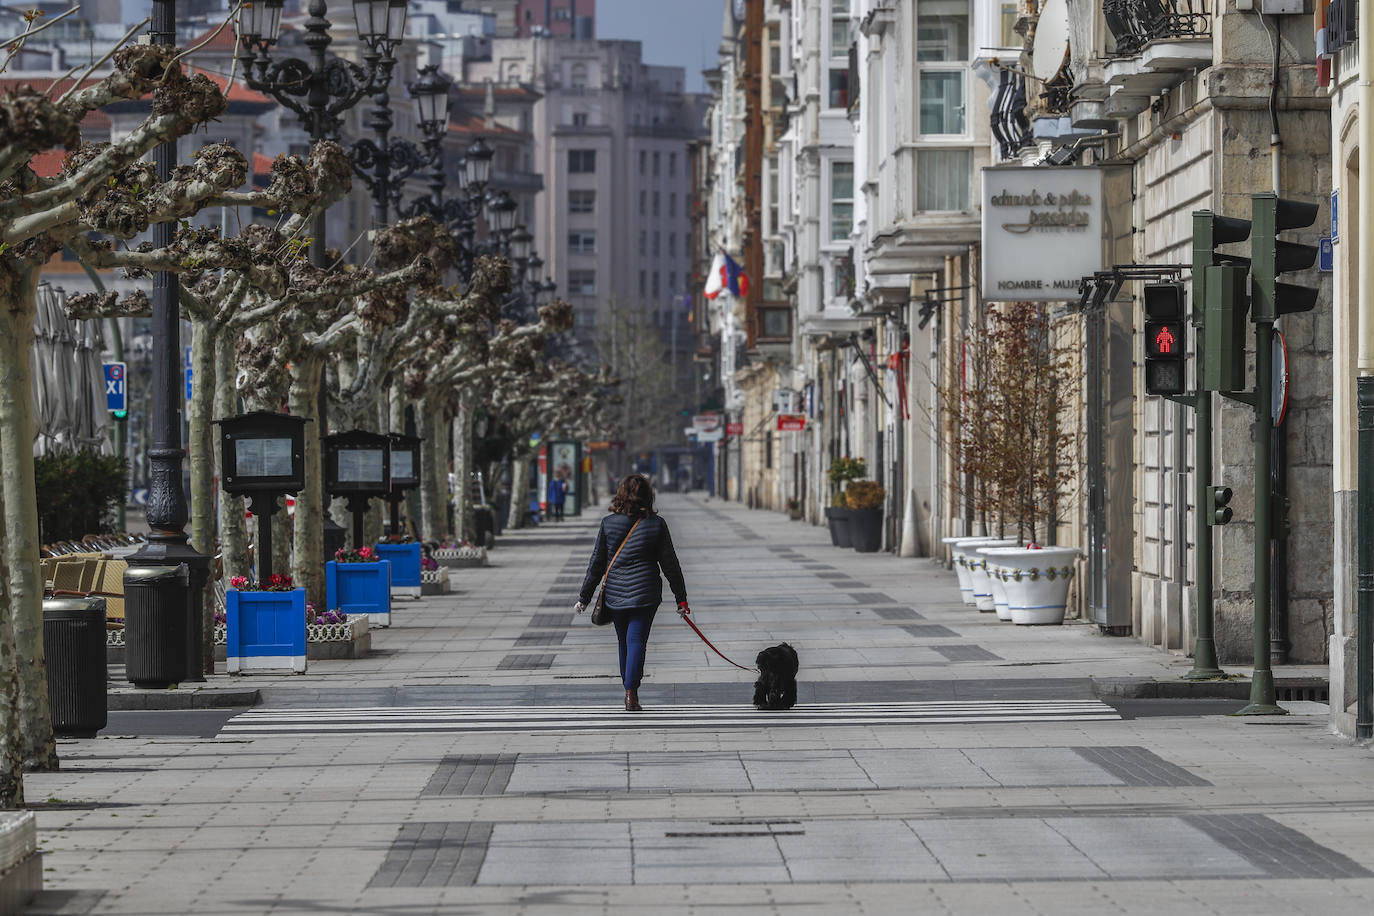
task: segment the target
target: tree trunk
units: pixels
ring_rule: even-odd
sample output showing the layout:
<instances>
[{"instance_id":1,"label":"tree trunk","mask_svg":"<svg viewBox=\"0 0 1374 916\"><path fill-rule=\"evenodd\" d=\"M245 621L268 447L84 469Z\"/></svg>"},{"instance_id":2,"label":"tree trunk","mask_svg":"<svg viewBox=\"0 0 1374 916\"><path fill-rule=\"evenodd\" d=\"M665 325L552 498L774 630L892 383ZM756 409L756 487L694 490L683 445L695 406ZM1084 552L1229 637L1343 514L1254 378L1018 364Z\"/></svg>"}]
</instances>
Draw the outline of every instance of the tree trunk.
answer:
<instances>
[{"instance_id":1,"label":"tree trunk","mask_svg":"<svg viewBox=\"0 0 1374 916\"><path fill-rule=\"evenodd\" d=\"M224 581L236 575L247 575L248 569L244 498L223 493L218 503L220 539ZM232 334L220 333L214 336L215 376L219 383L214 386L214 413L216 418L225 418L239 414L235 385L236 364ZM219 449L212 449L216 470L222 477ZM207 654L205 658L213 658L213 654Z\"/></svg>"},{"instance_id":2,"label":"tree trunk","mask_svg":"<svg viewBox=\"0 0 1374 916\"><path fill-rule=\"evenodd\" d=\"M306 589L306 598L320 608L326 608L324 573L322 456L319 419L316 415L323 365L321 357L309 353L292 361L288 405L291 414L313 420L305 427L305 487L298 495L294 520L292 573L295 585Z\"/></svg>"},{"instance_id":3,"label":"tree trunk","mask_svg":"<svg viewBox=\"0 0 1374 916\"><path fill-rule=\"evenodd\" d=\"M189 409L189 438L191 493L191 543L195 550L212 559L211 575L207 578L203 600L202 651L203 673L213 673L214 582L213 559L216 552L214 507L215 502L214 451L215 438L212 427L214 392L216 388L215 357L215 339L218 335L214 324L210 320L192 319L192 396Z\"/></svg>"},{"instance_id":4,"label":"tree trunk","mask_svg":"<svg viewBox=\"0 0 1374 916\"><path fill-rule=\"evenodd\" d=\"M424 541L437 541L446 533L445 502L443 490L440 484L443 468L439 467L441 450L436 445L442 426L439 408L431 397L427 396L416 403L416 420L421 441L420 495L421 499L421 528Z\"/></svg>"},{"instance_id":5,"label":"tree trunk","mask_svg":"<svg viewBox=\"0 0 1374 916\"><path fill-rule=\"evenodd\" d=\"M10 394L0 398L0 493L3 498L5 536L0 551L0 560L8 569L8 586L18 682L17 709L20 731L20 750L24 767L31 770L57 770L58 762L48 702L42 629L42 599L33 452L35 438L31 374L31 351L34 340L38 270L24 270L15 277L16 295L8 301L0 300L0 390Z\"/></svg>"},{"instance_id":6,"label":"tree trunk","mask_svg":"<svg viewBox=\"0 0 1374 916\"><path fill-rule=\"evenodd\" d=\"M4 558L0 556L0 809L16 809L24 806L23 783L23 762L20 750L20 733L18 717L18 697L19 687L13 633L8 571ZM3 493L0 491L0 518L4 517Z\"/></svg>"},{"instance_id":7,"label":"tree trunk","mask_svg":"<svg viewBox=\"0 0 1374 916\"><path fill-rule=\"evenodd\" d=\"M461 538L477 541L471 478L473 472L472 451L472 423L471 396L459 395L453 419L452 440L454 475L455 483L453 501L455 524Z\"/></svg>"},{"instance_id":8,"label":"tree trunk","mask_svg":"<svg viewBox=\"0 0 1374 916\"><path fill-rule=\"evenodd\" d=\"M531 457L527 454L517 454L513 459L511 493L511 500L507 523L507 527L514 528L522 528L529 497L529 480L531 464Z\"/></svg>"}]
</instances>

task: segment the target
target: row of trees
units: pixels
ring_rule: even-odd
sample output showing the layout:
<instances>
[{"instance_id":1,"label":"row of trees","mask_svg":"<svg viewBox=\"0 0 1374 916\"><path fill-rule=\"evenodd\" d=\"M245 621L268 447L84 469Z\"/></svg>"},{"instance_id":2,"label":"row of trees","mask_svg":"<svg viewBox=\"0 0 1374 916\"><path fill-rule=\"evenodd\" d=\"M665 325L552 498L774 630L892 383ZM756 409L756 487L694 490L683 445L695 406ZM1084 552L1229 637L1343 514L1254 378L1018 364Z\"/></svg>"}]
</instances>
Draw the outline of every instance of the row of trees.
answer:
<instances>
[{"instance_id":1,"label":"row of trees","mask_svg":"<svg viewBox=\"0 0 1374 916\"><path fill-rule=\"evenodd\" d=\"M539 429L584 437L610 434L613 378L542 357L545 340L572 325L572 308L556 300L523 325L500 319L511 292L511 267L503 258L479 257L469 275L450 283L457 253L446 229L423 217L378 231L371 266L346 266L334 251L323 268L308 261L310 220L349 191L351 168L342 147L324 141L306 157L277 157L266 189L241 191L250 172L244 155L226 143L208 143L164 183L145 157L156 147L213 121L226 105L218 87L202 75L186 76L173 49L133 45L114 53L110 74L56 99L31 87L0 95L0 300L0 383L10 392L28 392L37 288L44 265L66 244L95 269L116 269L137 280L160 270L176 274L183 316L193 324L194 391L190 411L192 545L203 554L223 553L225 576L250 571L242 500L216 497L211 420L247 409L285 410L317 421L324 402L330 427L401 431L409 407L425 440L420 529L427 540L446 534L448 453L452 450L458 535L471 531L472 506L466 479L472 468L472 420L478 413L524 435ZM23 803L22 770L57 767L43 666L38 526L34 489L32 405L26 397L0 398L0 511L6 531L0 563L0 808ZM320 607L324 602L320 421L307 428L307 485L299 496L290 538L279 539L295 580ZM152 95L151 113L136 129L114 143L82 143L78 126L86 114L113 103ZM73 296L68 311L78 318L147 314L149 297L138 291ZM249 224L232 237L189 222L201 208L229 206L274 214L275 224ZM55 147L70 150L59 175L43 178L29 166L35 156ZM170 245L129 244L157 222L181 221ZM532 455L514 453L518 483Z\"/></svg>"}]
</instances>

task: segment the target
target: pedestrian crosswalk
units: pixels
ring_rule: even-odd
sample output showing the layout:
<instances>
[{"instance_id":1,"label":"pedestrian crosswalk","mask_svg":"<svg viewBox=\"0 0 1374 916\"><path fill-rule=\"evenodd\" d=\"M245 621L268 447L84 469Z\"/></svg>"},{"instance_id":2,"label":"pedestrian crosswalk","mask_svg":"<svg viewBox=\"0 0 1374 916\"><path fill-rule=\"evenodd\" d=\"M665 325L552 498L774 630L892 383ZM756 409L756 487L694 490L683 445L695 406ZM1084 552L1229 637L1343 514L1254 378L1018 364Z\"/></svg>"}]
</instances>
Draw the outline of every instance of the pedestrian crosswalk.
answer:
<instances>
[{"instance_id":1,"label":"pedestrian crosswalk","mask_svg":"<svg viewBox=\"0 0 1374 916\"><path fill-rule=\"evenodd\" d=\"M717 729L779 727L817 727L1068 722L1120 720L1116 710L1098 700L969 700L874 703L823 703L800 705L788 711L759 711L744 705L666 705L631 714L611 706L458 706L264 709L248 711L231 718L222 729L222 735L323 734L423 734L453 732L530 732L626 729Z\"/></svg>"}]
</instances>

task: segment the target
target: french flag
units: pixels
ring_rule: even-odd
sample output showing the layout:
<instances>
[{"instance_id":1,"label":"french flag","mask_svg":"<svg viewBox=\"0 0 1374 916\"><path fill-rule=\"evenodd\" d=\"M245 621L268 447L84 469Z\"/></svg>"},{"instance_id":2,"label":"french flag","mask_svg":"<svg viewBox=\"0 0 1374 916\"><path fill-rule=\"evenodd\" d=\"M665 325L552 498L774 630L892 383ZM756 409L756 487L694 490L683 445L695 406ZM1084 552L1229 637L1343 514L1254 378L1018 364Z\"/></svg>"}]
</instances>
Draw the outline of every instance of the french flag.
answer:
<instances>
[{"instance_id":1,"label":"french flag","mask_svg":"<svg viewBox=\"0 0 1374 916\"><path fill-rule=\"evenodd\" d=\"M748 279L743 267L722 250L715 257L707 274L707 281L704 291L705 298L713 300L725 291L738 298L747 296L748 288Z\"/></svg>"}]
</instances>

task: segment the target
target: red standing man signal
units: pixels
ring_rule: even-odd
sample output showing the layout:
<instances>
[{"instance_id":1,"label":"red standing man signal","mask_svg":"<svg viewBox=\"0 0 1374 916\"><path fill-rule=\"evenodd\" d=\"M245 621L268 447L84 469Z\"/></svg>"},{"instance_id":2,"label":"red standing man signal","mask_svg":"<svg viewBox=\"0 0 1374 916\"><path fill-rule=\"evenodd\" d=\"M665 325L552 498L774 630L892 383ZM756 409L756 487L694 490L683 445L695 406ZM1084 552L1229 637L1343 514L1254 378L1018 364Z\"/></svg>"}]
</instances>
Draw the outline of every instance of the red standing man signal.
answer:
<instances>
[{"instance_id":1,"label":"red standing man signal","mask_svg":"<svg viewBox=\"0 0 1374 916\"><path fill-rule=\"evenodd\" d=\"M1172 353L1173 346L1175 342L1175 338L1167 325L1160 328L1155 337L1156 352L1163 355Z\"/></svg>"}]
</instances>

